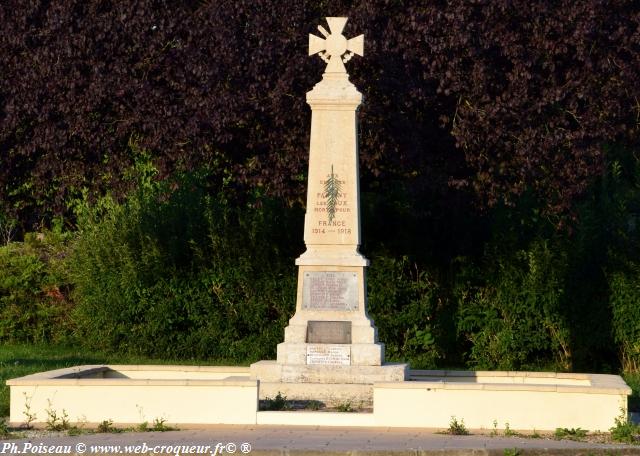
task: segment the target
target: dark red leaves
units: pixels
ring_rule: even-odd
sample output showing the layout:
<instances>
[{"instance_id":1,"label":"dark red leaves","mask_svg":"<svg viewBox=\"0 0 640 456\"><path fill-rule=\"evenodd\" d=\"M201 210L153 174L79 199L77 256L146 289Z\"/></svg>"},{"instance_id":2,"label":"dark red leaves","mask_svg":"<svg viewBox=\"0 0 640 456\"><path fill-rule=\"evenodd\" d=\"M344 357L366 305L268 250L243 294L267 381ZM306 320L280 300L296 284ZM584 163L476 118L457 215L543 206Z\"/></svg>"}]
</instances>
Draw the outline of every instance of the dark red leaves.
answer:
<instances>
[{"instance_id":1,"label":"dark red leaves","mask_svg":"<svg viewBox=\"0 0 640 456\"><path fill-rule=\"evenodd\" d=\"M365 95L360 133L363 184L400 178L445 195L449 184L476 190L483 203L513 202L528 189L545 202L547 213L566 213L602 167L602 144L616 142L637 147L640 91L640 3L631 1L535 2L522 0L424 2L416 0L381 2L366 0L316 3L266 0L176 1L144 0L135 1L73 0L30 2L8 0L0 3L0 195L3 211L12 211L31 224L66 209L65 199L86 186L95 191L124 192L123 171L133 162L126 146L131 134L138 134L165 176L177 168L208 166L218 170L220 181L231 173L234 189L259 185L265 192L295 200L303 200L310 113L303 96L321 77L323 62L307 56L306 39L325 15L349 14L346 35L365 33L365 57L354 59L348 65L352 80Z\"/></svg>"}]
</instances>

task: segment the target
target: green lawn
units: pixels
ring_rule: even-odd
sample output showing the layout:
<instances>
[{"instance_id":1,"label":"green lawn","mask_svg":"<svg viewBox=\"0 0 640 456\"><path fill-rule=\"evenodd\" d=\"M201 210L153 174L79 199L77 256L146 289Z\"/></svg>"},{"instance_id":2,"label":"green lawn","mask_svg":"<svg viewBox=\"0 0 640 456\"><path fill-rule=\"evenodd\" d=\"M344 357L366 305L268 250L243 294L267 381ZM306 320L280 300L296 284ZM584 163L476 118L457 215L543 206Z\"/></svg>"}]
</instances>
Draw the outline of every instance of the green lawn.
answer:
<instances>
[{"instance_id":1,"label":"green lawn","mask_svg":"<svg viewBox=\"0 0 640 456\"><path fill-rule=\"evenodd\" d=\"M6 380L38 372L85 364L164 364L217 365L228 364L223 361L153 359L141 357L94 352L78 347L68 347L28 345L14 345L6 344L0 346L0 417L5 417L9 415L9 389L6 385Z\"/></svg>"}]
</instances>

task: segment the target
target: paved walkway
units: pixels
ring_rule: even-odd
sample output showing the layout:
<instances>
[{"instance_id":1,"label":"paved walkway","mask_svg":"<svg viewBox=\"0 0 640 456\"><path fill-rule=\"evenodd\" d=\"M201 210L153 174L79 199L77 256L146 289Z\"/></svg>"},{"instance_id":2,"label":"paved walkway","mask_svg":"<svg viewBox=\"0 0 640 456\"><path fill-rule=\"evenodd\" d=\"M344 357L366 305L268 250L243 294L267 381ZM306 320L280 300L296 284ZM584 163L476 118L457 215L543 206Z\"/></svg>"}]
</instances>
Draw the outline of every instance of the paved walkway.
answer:
<instances>
[{"instance_id":1,"label":"paved walkway","mask_svg":"<svg viewBox=\"0 0 640 456\"><path fill-rule=\"evenodd\" d=\"M233 453L238 455L249 454L256 456L269 455L367 455L410 455L414 456L445 455L500 455L504 456L529 455L640 455L640 446L584 443L566 440L540 439L513 437L491 437L484 435L454 436L439 434L429 430L419 429L296 427L268 426L212 426L207 428L165 432L102 434L83 435L74 437L49 435L23 439L0 441L0 454L43 454L45 450L49 453L93 456L97 454L187 454L226 455ZM68 448L47 448L51 445L62 445Z\"/></svg>"}]
</instances>

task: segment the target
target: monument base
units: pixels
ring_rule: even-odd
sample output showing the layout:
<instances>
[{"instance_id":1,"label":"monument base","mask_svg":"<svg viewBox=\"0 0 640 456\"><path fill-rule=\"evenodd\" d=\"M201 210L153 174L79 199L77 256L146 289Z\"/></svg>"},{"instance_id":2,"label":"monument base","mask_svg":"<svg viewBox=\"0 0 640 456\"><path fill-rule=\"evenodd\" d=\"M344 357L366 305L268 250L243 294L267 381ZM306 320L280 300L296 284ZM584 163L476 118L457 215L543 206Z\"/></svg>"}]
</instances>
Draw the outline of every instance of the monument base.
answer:
<instances>
[{"instance_id":1,"label":"monument base","mask_svg":"<svg viewBox=\"0 0 640 456\"><path fill-rule=\"evenodd\" d=\"M383 365L384 355L384 344L378 343L344 344L322 344L284 342L277 345L277 362L281 365L285 366L292 365L314 365L318 364L332 366L379 366Z\"/></svg>"},{"instance_id":2,"label":"monument base","mask_svg":"<svg viewBox=\"0 0 640 456\"><path fill-rule=\"evenodd\" d=\"M373 407L374 384L368 384L313 383L264 382L260 382L259 393L259 399L262 400L274 399L279 394L288 401L318 401L325 407L338 407L345 404L350 404L353 408L363 412L372 411Z\"/></svg>"},{"instance_id":3,"label":"monument base","mask_svg":"<svg viewBox=\"0 0 640 456\"><path fill-rule=\"evenodd\" d=\"M336 406L342 404L350 403L361 408L371 407L373 403L373 384L380 382L388 383L393 382L402 382L409 379L409 364L387 363L376 366L350 365L312 365L280 364L274 360L263 360L250 365L250 377L259 381L259 391L260 399L275 398L279 393L289 400L308 400L319 401L328 406Z\"/></svg>"},{"instance_id":4,"label":"monument base","mask_svg":"<svg viewBox=\"0 0 640 456\"><path fill-rule=\"evenodd\" d=\"M408 377L409 365L402 363L388 363L377 366L349 365L292 365L280 364L276 361L265 360L254 363L250 367L250 376L262 382L303 383L340 384L352 384L371 385L376 382L386 382L405 381ZM310 395L313 395L313 388L308 388ZM309 399L319 399L314 396Z\"/></svg>"}]
</instances>

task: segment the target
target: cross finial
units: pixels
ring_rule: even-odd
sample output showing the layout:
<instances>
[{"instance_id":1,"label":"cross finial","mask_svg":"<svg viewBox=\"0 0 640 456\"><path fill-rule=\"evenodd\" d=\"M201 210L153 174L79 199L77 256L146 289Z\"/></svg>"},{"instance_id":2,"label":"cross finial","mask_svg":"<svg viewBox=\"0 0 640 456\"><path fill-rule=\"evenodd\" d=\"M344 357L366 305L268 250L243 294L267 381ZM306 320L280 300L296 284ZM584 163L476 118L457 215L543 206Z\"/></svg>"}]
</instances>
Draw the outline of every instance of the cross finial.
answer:
<instances>
[{"instance_id":1,"label":"cross finial","mask_svg":"<svg viewBox=\"0 0 640 456\"><path fill-rule=\"evenodd\" d=\"M325 73L346 73L345 63L350 60L354 54L363 55L364 39L364 34L351 39L347 39L342 33L348 18L344 17L325 17L331 32L330 34L322 25L318 25L318 29L325 39L309 34L309 55L319 53L320 57L327 63Z\"/></svg>"}]
</instances>

